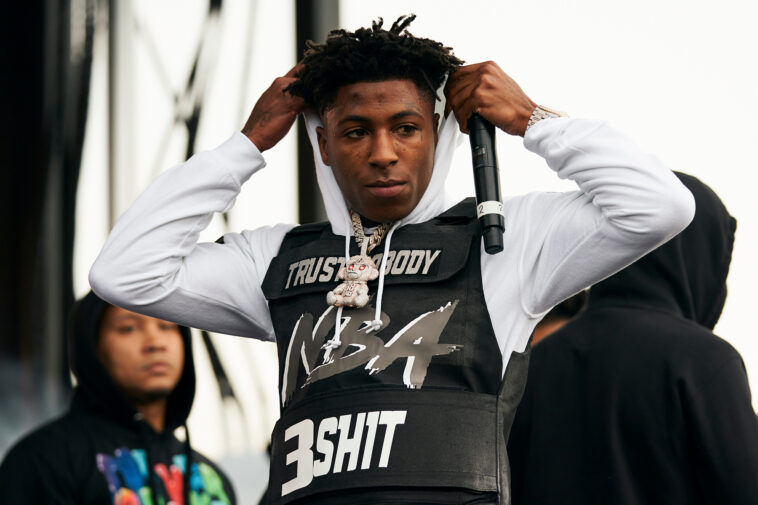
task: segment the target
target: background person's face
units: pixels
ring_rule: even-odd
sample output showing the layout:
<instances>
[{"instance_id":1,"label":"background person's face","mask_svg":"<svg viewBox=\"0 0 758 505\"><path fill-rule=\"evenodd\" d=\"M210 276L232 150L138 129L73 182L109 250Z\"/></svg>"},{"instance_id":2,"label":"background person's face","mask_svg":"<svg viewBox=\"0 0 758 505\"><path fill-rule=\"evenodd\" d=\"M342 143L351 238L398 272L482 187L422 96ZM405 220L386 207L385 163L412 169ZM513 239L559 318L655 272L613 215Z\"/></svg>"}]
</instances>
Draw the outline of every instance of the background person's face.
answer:
<instances>
[{"instance_id":1,"label":"background person's face","mask_svg":"<svg viewBox=\"0 0 758 505\"><path fill-rule=\"evenodd\" d=\"M339 89L333 105L322 116L324 127L317 130L320 152L325 164L331 166L337 183L348 204L362 216L376 222L394 221L407 216L415 207L423 195L431 179L437 134L437 119L431 102L420 95L415 84L409 80L389 80L378 82L363 82L345 86Z\"/></svg>"},{"instance_id":2,"label":"background person's face","mask_svg":"<svg viewBox=\"0 0 758 505\"><path fill-rule=\"evenodd\" d=\"M138 314L115 306L110 306L106 310L101 323L97 348L99 358L114 381L125 393L128 398L137 403L149 401L169 395L180 379L184 365L184 345L178 326L173 323Z\"/></svg>"}]
</instances>

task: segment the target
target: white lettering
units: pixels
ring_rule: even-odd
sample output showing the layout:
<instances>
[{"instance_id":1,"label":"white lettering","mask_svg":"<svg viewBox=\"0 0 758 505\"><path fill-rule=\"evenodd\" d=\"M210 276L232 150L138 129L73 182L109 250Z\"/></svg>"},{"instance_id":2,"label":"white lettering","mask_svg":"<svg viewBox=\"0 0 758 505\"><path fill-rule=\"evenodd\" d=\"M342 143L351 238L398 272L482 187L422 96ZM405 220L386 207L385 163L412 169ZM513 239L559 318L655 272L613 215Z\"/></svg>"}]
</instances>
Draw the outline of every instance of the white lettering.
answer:
<instances>
[{"instance_id":1,"label":"white lettering","mask_svg":"<svg viewBox=\"0 0 758 505\"><path fill-rule=\"evenodd\" d=\"M402 274L407 266L410 254L410 250L400 250L397 254L393 263L393 266L391 270L391 274L395 275Z\"/></svg>"},{"instance_id":2,"label":"white lettering","mask_svg":"<svg viewBox=\"0 0 758 505\"><path fill-rule=\"evenodd\" d=\"M302 285L305 281L305 276L307 272L309 262L308 258L299 262L298 263L298 269L294 279L293 286Z\"/></svg>"},{"instance_id":3,"label":"white lettering","mask_svg":"<svg viewBox=\"0 0 758 505\"><path fill-rule=\"evenodd\" d=\"M364 447L364 452L361 467L361 469L367 469L370 467L378 421L380 413L379 411L374 411L367 414L366 422L367 432Z\"/></svg>"},{"instance_id":4,"label":"white lettering","mask_svg":"<svg viewBox=\"0 0 758 505\"><path fill-rule=\"evenodd\" d=\"M345 263L345 258L331 256L327 257L321 256L303 259L288 266L287 280L284 289L317 282L326 283L333 281L339 281L339 270ZM389 251L385 268L385 275L413 275L418 274L420 270L423 275L427 275L432 265L442 250L405 250ZM377 253L371 257L379 268L384 254Z\"/></svg>"},{"instance_id":5,"label":"white lettering","mask_svg":"<svg viewBox=\"0 0 758 505\"><path fill-rule=\"evenodd\" d=\"M323 273L318 277L319 282L329 282L334 274L334 269L332 265L338 260L334 257L328 257L325 261L323 267Z\"/></svg>"},{"instance_id":6,"label":"white lettering","mask_svg":"<svg viewBox=\"0 0 758 505\"><path fill-rule=\"evenodd\" d=\"M381 261L383 256L383 253L378 253L373 256L372 259L377 267L378 269L381 265Z\"/></svg>"},{"instance_id":7,"label":"white lettering","mask_svg":"<svg viewBox=\"0 0 758 505\"><path fill-rule=\"evenodd\" d=\"M426 275L428 272L432 264L441 252L442 251L438 250L434 251L434 253L430 255L431 251L426 249L425 254L425 264L423 269L422 274Z\"/></svg>"},{"instance_id":8,"label":"white lettering","mask_svg":"<svg viewBox=\"0 0 758 505\"><path fill-rule=\"evenodd\" d=\"M417 273L420 269L423 262L424 254L424 250L413 250L410 255L410 259L406 271L406 275L413 275Z\"/></svg>"},{"instance_id":9,"label":"white lettering","mask_svg":"<svg viewBox=\"0 0 758 505\"><path fill-rule=\"evenodd\" d=\"M353 438L349 437L349 432L352 415L342 415L339 419L339 428L340 434L334 462L334 466L333 473L338 473L342 471L344 455L349 454L350 456L347 467L347 471L351 471L356 469L364 428L364 424L366 413L363 412L356 415L356 420Z\"/></svg>"},{"instance_id":10,"label":"white lettering","mask_svg":"<svg viewBox=\"0 0 758 505\"><path fill-rule=\"evenodd\" d=\"M313 476L313 454L311 448L313 441L313 435L314 423L309 419L305 419L286 429L284 440L286 442L294 437L298 437L298 444L297 449L287 454L286 459L286 466L296 462L296 476L292 479L282 485L282 496L307 486L312 482Z\"/></svg>"},{"instance_id":11,"label":"white lettering","mask_svg":"<svg viewBox=\"0 0 758 505\"><path fill-rule=\"evenodd\" d=\"M330 417L321 421L316 439L316 449L319 453L324 454L323 460L316 460L313 465L313 476L322 476L328 473L331 467L333 452L333 443L329 440L325 438L325 434L335 434L338 426L338 421L336 417Z\"/></svg>"},{"instance_id":12,"label":"white lettering","mask_svg":"<svg viewBox=\"0 0 758 505\"><path fill-rule=\"evenodd\" d=\"M286 284L285 289L289 288L291 279L292 278L292 274L297 267L298 263L294 263L290 264L289 268L289 272L288 279Z\"/></svg>"},{"instance_id":13,"label":"white lettering","mask_svg":"<svg viewBox=\"0 0 758 505\"><path fill-rule=\"evenodd\" d=\"M304 419L285 430L284 438L285 442L297 437L297 448L285 456L286 465L296 464L296 476L282 485L282 496L310 485L314 478L327 475L330 471L335 474L342 472L345 456L349 456L346 471L354 471L357 467L359 454L362 447L363 453L360 469L365 470L371 468L378 425L386 426L377 468L387 468L391 454L395 431L397 426L405 423L407 410L381 411L363 412L326 418L321 421L315 433L315 452L312 448L314 440L314 422L310 419ZM333 441L327 437L335 434L339 430L336 452ZM353 418L355 419L351 437L351 426Z\"/></svg>"},{"instance_id":14,"label":"white lettering","mask_svg":"<svg viewBox=\"0 0 758 505\"><path fill-rule=\"evenodd\" d=\"M316 281L322 265L324 259L322 256L317 258L311 258L309 261L309 268L304 281L308 284L312 284Z\"/></svg>"},{"instance_id":15,"label":"white lettering","mask_svg":"<svg viewBox=\"0 0 758 505\"><path fill-rule=\"evenodd\" d=\"M390 273L392 266L394 260L396 255L396 251L392 250L387 255L387 260L385 270L384 272L386 276Z\"/></svg>"},{"instance_id":16,"label":"white lettering","mask_svg":"<svg viewBox=\"0 0 758 505\"><path fill-rule=\"evenodd\" d=\"M379 424L384 424L387 426L378 467L383 468L387 467L395 431L395 427L400 424L404 424L407 411L382 411L379 421Z\"/></svg>"}]
</instances>

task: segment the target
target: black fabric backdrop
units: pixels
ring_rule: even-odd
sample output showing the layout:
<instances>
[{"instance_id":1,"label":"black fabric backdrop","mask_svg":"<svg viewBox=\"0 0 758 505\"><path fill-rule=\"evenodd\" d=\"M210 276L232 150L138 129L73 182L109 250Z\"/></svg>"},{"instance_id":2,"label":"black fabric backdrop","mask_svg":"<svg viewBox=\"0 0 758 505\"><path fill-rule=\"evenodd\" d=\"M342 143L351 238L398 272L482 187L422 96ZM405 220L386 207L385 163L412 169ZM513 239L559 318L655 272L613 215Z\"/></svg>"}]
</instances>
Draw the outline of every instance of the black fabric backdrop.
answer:
<instances>
[{"instance_id":1,"label":"black fabric backdrop","mask_svg":"<svg viewBox=\"0 0 758 505\"><path fill-rule=\"evenodd\" d=\"M7 411L12 410L7 400L14 396L27 399L24 410L29 414L63 402L69 384L65 345L68 312L73 302L72 269L75 200L87 108L94 22L94 0L37 0L4 2L0 10L2 46L2 71L0 156L2 171L0 199L3 221L3 238L0 247L0 290L0 368L4 369L0 389ZM0 454L4 447L0 439Z\"/></svg>"}]
</instances>

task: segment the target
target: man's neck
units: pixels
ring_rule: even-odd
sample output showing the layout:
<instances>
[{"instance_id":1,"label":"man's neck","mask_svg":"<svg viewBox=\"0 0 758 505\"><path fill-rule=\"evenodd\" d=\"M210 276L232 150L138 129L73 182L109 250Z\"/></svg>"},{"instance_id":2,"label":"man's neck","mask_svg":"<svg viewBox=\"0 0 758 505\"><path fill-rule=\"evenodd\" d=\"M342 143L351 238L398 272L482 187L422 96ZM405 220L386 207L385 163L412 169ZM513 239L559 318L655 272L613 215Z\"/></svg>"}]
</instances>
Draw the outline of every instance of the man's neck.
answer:
<instances>
[{"instance_id":1,"label":"man's neck","mask_svg":"<svg viewBox=\"0 0 758 505\"><path fill-rule=\"evenodd\" d=\"M144 403L135 404L135 408L143 417L146 423L150 425L157 433L163 432L165 425L165 417L167 401L167 397Z\"/></svg>"},{"instance_id":2,"label":"man's neck","mask_svg":"<svg viewBox=\"0 0 758 505\"><path fill-rule=\"evenodd\" d=\"M374 228L380 224L382 224L365 217L361 215L361 222L364 228Z\"/></svg>"}]
</instances>

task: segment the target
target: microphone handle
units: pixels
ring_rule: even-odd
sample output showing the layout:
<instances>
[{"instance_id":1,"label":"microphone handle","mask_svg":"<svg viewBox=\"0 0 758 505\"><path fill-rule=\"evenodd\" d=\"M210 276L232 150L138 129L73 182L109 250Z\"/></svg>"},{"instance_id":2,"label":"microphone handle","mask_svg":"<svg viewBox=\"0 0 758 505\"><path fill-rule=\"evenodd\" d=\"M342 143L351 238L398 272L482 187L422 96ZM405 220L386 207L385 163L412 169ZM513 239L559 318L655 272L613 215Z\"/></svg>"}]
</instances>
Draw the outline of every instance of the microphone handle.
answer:
<instances>
[{"instance_id":1,"label":"microphone handle","mask_svg":"<svg viewBox=\"0 0 758 505\"><path fill-rule=\"evenodd\" d=\"M496 254L503 250L504 217L501 197L498 165L495 144L495 126L477 114L473 114L468 121L469 137L471 146L478 219L480 223L485 250L489 254Z\"/></svg>"}]
</instances>

